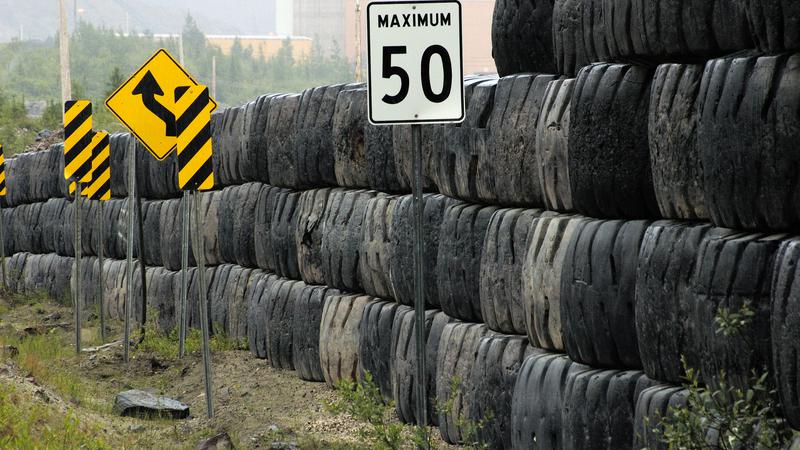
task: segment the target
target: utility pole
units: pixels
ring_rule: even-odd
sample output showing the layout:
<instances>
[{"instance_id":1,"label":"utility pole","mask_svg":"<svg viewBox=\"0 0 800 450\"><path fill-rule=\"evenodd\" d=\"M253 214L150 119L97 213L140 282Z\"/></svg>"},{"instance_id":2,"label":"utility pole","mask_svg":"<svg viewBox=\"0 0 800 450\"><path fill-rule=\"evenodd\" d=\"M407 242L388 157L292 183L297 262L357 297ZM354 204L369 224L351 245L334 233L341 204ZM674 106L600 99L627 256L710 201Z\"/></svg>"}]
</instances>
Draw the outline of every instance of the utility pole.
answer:
<instances>
[{"instance_id":1,"label":"utility pole","mask_svg":"<svg viewBox=\"0 0 800 450\"><path fill-rule=\"evenodd\" d=\"M179 47L179 59L180 65L185 67L184 54L183 38L182 31L179 35L178 41Z\"/></svg>"},{"instance_id":2,"label":"utility pole","mask_svg":"<svg viewBox=\"0 0 800 450\"><path fill-rule=\"evenodd\" d=\"M355 78L356 82L362 82L362 61L361 28L361 11L360 0L355 0L355 26L356 28L355 33L356 57Z\"/></svg>"},{"instance_id":3,"label":"utility pole","mask_svg":"<svg viewBox=\"0 0 800 450\"><path fill-rule=\"evenodd\" d=\"M74 0L73 3L73 30L77 30L78 20L78 0Z\"/></svg>"},{"instance_id":4,"label":"utility pole","mask_svg":"<svg viewBox=\"0 0 800 450\"><path fill-rule=\"evenodd\" d=\"M63 106L66 102L71 99L71 82L70 71L69 48L69 38L67 26L67 20L64 0L59 0L60 20L60 32L59 36L60 54L61 78L61 85L62 109L64 115L65 113Z\"/></svg>"},{"instance_id":5,"label":"utility pole","mask_svg":"<svg viewBox=\"0 0 800 450\"><path fill-rule=\"evenodd\" d=\"M212 98L216 98L216 86L217 82L216 77L216 56L212 56L212 64L211 85L211 94Z\"/></svg>"}]
</instances>

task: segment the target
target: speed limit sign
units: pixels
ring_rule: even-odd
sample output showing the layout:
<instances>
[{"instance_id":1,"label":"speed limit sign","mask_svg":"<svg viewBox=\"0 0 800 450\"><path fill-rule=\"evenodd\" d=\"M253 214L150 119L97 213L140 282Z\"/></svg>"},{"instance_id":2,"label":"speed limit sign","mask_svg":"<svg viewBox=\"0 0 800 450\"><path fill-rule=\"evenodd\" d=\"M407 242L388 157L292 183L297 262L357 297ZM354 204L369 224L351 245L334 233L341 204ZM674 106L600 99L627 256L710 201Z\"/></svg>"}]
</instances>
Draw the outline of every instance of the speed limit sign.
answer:
<instances>
[{"instance_id":1,"label":"speed limit sign","mask_svg":"<svg viewBox=\"0 0 800 450\"><path fill-rule=\"evenodd\" d=\"M375 125L461 122L465 116L462 56L462 29L461 6L457 0L436 1L395 1L370 3L367 11L368 53L369 75L368 83L369 97L369 121Z\"/></svg>"}]
</instances>

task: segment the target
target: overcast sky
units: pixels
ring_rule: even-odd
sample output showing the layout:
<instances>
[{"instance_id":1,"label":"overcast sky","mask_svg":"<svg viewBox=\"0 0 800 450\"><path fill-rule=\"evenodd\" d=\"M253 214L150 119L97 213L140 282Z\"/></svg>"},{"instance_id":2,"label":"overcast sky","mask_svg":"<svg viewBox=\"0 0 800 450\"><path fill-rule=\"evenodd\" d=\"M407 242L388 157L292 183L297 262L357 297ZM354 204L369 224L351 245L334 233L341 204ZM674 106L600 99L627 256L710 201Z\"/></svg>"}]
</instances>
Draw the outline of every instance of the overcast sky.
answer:
<instances>
[{"instance_id":1,"label":"overcast sky","mask_svg":"<svg viewBox=\"0 0 800 450\"><path fill-rule=\"evenodd\" d=\"M82 20L124 31L128 27L132 32L175 33L182 27L187 11L193 15L203 31L209 34L240 34L257 35L270 33L291 34L291 0L79 0L65 0L68 17L71 24L77 1L78 14ZM25 39L44 39L55 34L58 21L58 0L0 0L0 43L19 37L21 30ZM277 21L276 14L280 17Z\"/></svg>"}]
</instances>

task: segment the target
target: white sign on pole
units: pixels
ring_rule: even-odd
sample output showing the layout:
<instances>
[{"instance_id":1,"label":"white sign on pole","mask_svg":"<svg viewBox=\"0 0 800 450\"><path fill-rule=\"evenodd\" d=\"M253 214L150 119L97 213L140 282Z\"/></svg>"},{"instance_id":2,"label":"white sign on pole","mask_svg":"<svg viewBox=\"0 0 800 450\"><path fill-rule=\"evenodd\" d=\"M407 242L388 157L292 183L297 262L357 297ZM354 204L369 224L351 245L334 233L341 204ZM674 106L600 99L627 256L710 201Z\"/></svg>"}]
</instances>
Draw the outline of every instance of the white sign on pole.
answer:
<instances>
[{"instance_id":1,"label":"white sign on pole","mask_svg":"<svg viewBox=\"0 0 800 450\"><path fill-rule=\"evenodd\" d=\"M462 122L465 112L464 101L462 23L461 4L456 0L435 1L408 1L374 2L369 4L367 14L368 55L369 71L368 87L369 91L369 121L375 125Z\"/></svg>"}]
</instances>

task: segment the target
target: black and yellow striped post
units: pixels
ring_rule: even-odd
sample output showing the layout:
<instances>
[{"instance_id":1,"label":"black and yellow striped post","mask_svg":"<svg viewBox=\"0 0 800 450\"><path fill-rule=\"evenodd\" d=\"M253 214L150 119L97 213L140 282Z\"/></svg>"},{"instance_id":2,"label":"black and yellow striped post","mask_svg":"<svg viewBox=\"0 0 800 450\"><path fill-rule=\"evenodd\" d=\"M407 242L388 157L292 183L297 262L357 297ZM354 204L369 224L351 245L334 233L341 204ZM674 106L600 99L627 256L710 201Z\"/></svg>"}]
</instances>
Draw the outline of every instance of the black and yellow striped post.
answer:
<instances>
[{"instance_id":1,"label":"black and yellow striped post","mask_svg":"<svg viewBox=\"0 0 800 450\"><path fill-rule=\"evenodd\" d=\"M64 177L71 183L70 190L74 186L75 251L74 292L73 299L75 311L75 323L76 333L75 342L77 354L81 352L82 303L81 280L81 221L82 212L81 191L82 183L87 183L91 181L92 153L91 144L94 133L92 129L92 103L88 100L70 100L65 103L64 128Z\"/></svg>"},{"instance_id":2,"label":"black and yellow striped post","mask_svg":"<svg viewBox=\"0 0 800 450\"><path fill-rule=\"evenodd\" d=\"M102 343L106 343L106 332L104 299L104 279L103 275L104 257L105 231L104 202L111 200L111 190L110 144L108 132L103 131L94 133L90 146L92 153L92 180L88 183L84 184L82 193L87 199L99 201L98 215L99 231L98 255L99 275L99 281L97 286L99 303L100 335Z\"/></svg>"},{"instance_id":3,"label":"black and yellow striped post","mask_svg":"<svg viewBox=\"0 0 800 450\"><path fill-rule=\"evenodd\" d=\"M2 265L2 281L4 290L8 289L6 273L6 260L5 249L4 226L4 215L2 211L2 206L0 203L0 262ZM7 194L6 175L5 160L2 143L0 146L0 197L5 197Z\"/></svg>"},{"instance_id":4,"label":"black and yellow striped post","mask_svg":"<svg viewBox=\"0 0 800 450\"><path fill-rule=\"evenodd\" d=\"M91 181L91 164L92 154L90 146L93 135L92 126L92 103L87 100L73 100L65 102L64 130L64 154L65 158L64 177L69 181L76 181L84 183Z\"/></svg>"},{"instance_id":5,"label":"black and yellow striped post","mask_svg":"<svg viewBox=\"0 0 800 450\"><path fill-rule=\"evenodd\" d=\"M110 144L108 132L95 132L89 146L91 153L91 180L87 183L83 183L83 190L82 195L89 199L107 201L111 199L111 189L110 176L111 172L110 165Z\"/></svg>"},{"instance_id":6,"label":"black and yellow striped post","mask_svg":"<svg viewBox=\"0 0 800 450\"><path fill-rule=\"evenodd\" d=\"M176 120L178 170L178 180L179 188L185 191L201 191L213 189L214 185L210 123L211 114L213 106L210 102L209 92L206 86L199 85L190 87L183 92L176 95L175 114Z\"/></svg>"},{"instance_id":7,"label":"black and yellow striped post","mask_svg":"<svg viewBox=\"0 0 800 450\"><path fill-rule=\"evenodd\" d=\"M200 198L196 191L211 190L214 186L214 179L212 161L212 144L210 128L211 113L214 109L207 86L198 85L185 88L177 88L175 94L176 139L178 164L178 187L184 191L184 231L188 225L189 198L193 199L194 218L192 225L194 252L199 280L199 297L203 343L203 356L205 376L205 389L208 418L213 417L211 358L209 346L209 337L204 258L204 246L201 233L202 219L200 212ZM181 331L181 339L185 339L187 302L185 290L187 286L182 286ZM188 233L184 232L182 243L184 252L188 257Z\"/></svg>"}]
</instances>

